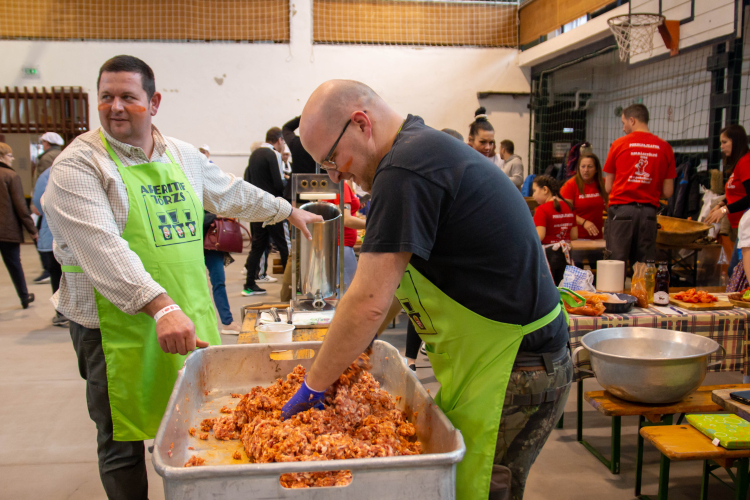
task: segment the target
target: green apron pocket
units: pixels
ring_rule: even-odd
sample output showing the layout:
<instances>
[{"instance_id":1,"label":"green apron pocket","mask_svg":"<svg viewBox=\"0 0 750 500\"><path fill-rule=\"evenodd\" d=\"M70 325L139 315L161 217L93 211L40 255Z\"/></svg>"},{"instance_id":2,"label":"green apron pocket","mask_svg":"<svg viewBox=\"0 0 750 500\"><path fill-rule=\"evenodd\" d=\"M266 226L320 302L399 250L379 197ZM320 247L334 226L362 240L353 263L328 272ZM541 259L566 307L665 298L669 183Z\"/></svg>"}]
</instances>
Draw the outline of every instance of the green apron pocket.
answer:
<instances>
[{"instance_id":1,"label":"green apron pocket","mask_svg":"<svg viewBox=\"0 0 750 500\"><path fill-rule=\"evenodd\" d=\"M453 409L454 403L451 399L452 395L450 389L453 385L452 378L453 368L449 353L437 353L431 352L427 346L426 352L434 371L436 378L441 385L440 389L435 397L436 401L443 411L447 412Z\"/></svg>"}]
</instances>

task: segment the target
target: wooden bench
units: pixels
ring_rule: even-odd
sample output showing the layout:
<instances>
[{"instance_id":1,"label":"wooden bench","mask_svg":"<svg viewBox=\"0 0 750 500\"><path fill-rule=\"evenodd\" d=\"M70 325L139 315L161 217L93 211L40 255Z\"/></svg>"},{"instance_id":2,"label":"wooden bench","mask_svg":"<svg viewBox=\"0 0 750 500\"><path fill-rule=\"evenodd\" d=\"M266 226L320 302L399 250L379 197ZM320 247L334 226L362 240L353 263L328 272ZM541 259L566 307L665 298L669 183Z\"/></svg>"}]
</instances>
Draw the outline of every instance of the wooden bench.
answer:
<instances>
[{"instance_id":1,"label":"wooden bench","mask_svg":"<svg viewBox=\"0 0 750 500\"><path fill-rule=\"evenodd\" d=\"M606 391L592 391L584 393L582 398L582 384L579 384L578 401L578 415L577 440L606 466L612 474L620 474L621 418L625 416L639 416L638 430L646 426L659 425L673 425L673 415L679 414L677 424L681 423L685 413L714 413L724 411L722 407L712 401L712 391L724 389L750 389L750 384L705 386L701 387L681 401L666 405L655 405L629 402L616 397ZM601 414L612 418L611 447L611 460L605 457L589 443L583 439L582 433L583 421L582 401L585 399ZM643 439L639 433L637 447L635 492L636 496L640 495L642 477Z\"/></svg>"},{"instance_id":2,"label":"wooden bench","mask_svg":"<svg viewBox=\"0 0 750 500\"><path fill-rule=\"evenodd\" d=\"M704 462L700 496L701 500L707 499L708 491L708 481L714 470L720 467L727 469L734 483L735 500L746 500L748 488L748 468L750 460L750 450L729 450L712 444L712 440L690 425L677 425L675 426L645 427L640 430L640 436L654 445L661 453L658 500L666 500L668 495L670 462L675 461L702 460ZM737 471L735 476L731 472L731 467L736 467ZM648 499L647 495L640 498Z\"/></svg>"}]
</instances>

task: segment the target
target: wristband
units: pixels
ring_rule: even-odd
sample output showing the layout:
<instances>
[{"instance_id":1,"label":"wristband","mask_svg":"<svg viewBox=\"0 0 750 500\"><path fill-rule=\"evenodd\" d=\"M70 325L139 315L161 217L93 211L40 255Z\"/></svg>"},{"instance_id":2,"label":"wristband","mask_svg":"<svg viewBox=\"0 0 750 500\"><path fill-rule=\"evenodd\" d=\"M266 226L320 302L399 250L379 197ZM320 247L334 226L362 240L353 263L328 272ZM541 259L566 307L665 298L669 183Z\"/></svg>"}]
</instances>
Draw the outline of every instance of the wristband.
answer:
<instances>
[{"instance_id":1,"label":"wristband","mask_svg":"<svg viewBox=\"0 0 750 500\"><path fill-rule=\"evenodd\" d=\"M726 205L721 207L721 211L725 214L729 213L728 212L728 209Z\"/></svg>"},{"instance_id":2,"label":"wristband","mask_svg":"<svg viewBox=\"0 0 750 500\"><path fill-rule=\"evenodd\" d=\"M153 318L156 323L160 318L169 313L174 311L181 310L181 308L176 304L171 304L158 311L154 316Z\"/></svg>"}]
</instances>

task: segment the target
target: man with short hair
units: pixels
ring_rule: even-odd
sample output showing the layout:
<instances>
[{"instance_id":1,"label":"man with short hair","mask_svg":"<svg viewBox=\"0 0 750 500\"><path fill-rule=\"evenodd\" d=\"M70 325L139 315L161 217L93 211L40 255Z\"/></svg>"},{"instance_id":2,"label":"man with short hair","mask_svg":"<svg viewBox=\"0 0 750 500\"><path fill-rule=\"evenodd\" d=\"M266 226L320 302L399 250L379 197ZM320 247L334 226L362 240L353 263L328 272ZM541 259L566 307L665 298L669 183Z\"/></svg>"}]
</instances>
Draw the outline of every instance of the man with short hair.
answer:
<instances>
[{"instance_id":1,"label":"man with short hair","mask_svg":"<svg viewBox=\"0 0 750 500\"><path fill-rule=\"evenodd\" d=\"M267 131L265 142L251 154L248 166L245 172L245 180L257 187L277 197L284 197L283 164L282 155L284 151L285 143L280 127L273 127ZM267 259L270 242L274 243L279 252L282 266L286 266L289 251L283 224L265 226L261 223L251 223L252 244L245 266L247 273L246 282L241 293L244 296L260 295L265 294L266 290L257 285L256 280L274 281L278 280L267 275L267 263L266 266L266 277L260 275L260 262Z\"/></svg>"},{"instance_id":2,"label":"man with short hair","mask_svg":"<svg viewBox=\"0 0 750 500\"><path fill-rule=\"evenodd\" d=\"M502 166L502 170L510 179L516 187L520 190L523 183L523 166L521 157L515 154L514 153L514 143L507 139L500 142L500 151L499 155L504 162Z\"/></svg>"},{"instance_id":3,"label":"man with short hair","mask_svg":"<svg viewBox=\"0 0 750 500\"><path fill-rule=\"evenodd\" d=\"M605 227L606 247L611 259L630 262L631 266L638 262L656 258L657 210L660 205L660 198L669 199L672 195L676 173L674 153L670 145L649 131L649 111L643 104L633 104L624 109L621 116L625 136L613 141L603 169L605 173L605 188L609 195L608 221Z\"/></svg>"},{"instance_id":4,"label":"man with short hair","mask_svg":"<svg viewBox=\"0 0 750 500\"><path fill-rule=\"evenodd\" d=\"M81 375L86 381L86 392L90 418L96 423L100 477L110 499L147 499L148 489L143 441L155 436L180 368L184 365L184 355L196 348L221 343L206 279L203 258L203 209L220 215L276 224L287 218L307 236L305 223L322 219L294 209L286 202L221 171L188 143L164 136L152 123L161 101L150 66L138 58L122 55L110 59L101 67L97 84L97 101L101 128L79 135L60 155L52 169L42 203L54 240L54 252L64 272L59 290L53 297L57 310L70 320L70 329Z\"/></svg>"},{"instance_id":5,"label":"man with short hair","mask_svg":"<svg viewBox=\"0 0 750 500\"><path fill-rule=\"evenodd\" d=\"M522 499L527 473L563 410L574 370L567 351L568 327L531 215L516 187L485 156L444 133L426 126L421 118L410 115L404 118L367 86L358 82L333 80L316 89L303 110L299 137L313 158L327 170L332 181L353 180L372 194L366 234L355 278L339 303L325 340L304 383L281 411L285 419L323 402L326 390L370 343L387 316L395 293L422 339L441 388L434 400L464 436L467 451L457 469L456 492L460 500L502 498L512 488L512 499Z\"/></svg>"}]
</instances>

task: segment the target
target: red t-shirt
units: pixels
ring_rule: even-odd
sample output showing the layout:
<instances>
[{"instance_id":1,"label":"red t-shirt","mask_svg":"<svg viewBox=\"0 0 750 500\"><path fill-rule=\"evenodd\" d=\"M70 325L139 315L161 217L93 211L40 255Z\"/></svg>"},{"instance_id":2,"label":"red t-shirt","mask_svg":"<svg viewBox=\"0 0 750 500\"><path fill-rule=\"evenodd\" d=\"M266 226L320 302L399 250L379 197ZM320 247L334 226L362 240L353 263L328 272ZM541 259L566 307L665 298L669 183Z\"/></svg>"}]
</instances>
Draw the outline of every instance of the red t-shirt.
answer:
<instances>
[{"instance_id":1,"label":"red t-shirt","mask_svg":"<svg viewBox=\"0 0 750 500\"><path fill-rule=\"evenodd\" d=\"M610 149L603 169L605 173L615 176L612 190L609 199L610 205L620 205L632 203L639 203L650 204L658 207L664 180L676 178L676 170L673 150L667 142L650 133L644 132L633 132L614 141Z\"/></svg>"},{"instance_id":2,"label":"red t-shirt","mask_svg":"<svg viewBox=\"0 0 750 500\"><path fill-rule=\"evenodd\" d=\"M570 242L570 230L575 226L576 222L575 216L568 206L564 201L560 201L560 212L555 211L553 199L535 208L534 221L536 227L546 227L546 232L545 237L542 241L542 245L552 244L564 240Z\"/></svg>"},{"instance_id":3,"label":"red t-shirt","mask_svg":"<svg viewBox=\"0 0 750 500\"><path fill-rule=\"evenodd\" d=\"M350 204L350 213L353 215L359 210L361 205L358 197L354 194L349 186L345 182L345 204ZM357 238L357 230L352 228L348 228L344 227L344 242L346 247L352 247L356 244ZM337 205L339 204L339 196L337 195L335 200L333 203Z\"/></svg>"},{"instance_id":4,"label":"red t-shirt","mask_svg":"<svg viewBox=\"0 0 750 500\"><path fill-rule=\"evenodd\" d=\"M739 160L725 186L726 201L728 205L738 201L747 195L742 183L750 178L750 152ZM728 213L727 217L732 228L737 228L744 211L733 213Z\"/></svg>"},{"instance_id":5,"label":"red t-shirt","mask_svg":"<svg viewBox=\"0 0 750 500\"><path fill-rule=\"evenodd\" d=\"M560 196L565 199L573 201L573 211L575 215L592 222L600 233L596 236L591 236L583 226L578 225L578 235L579 239L599 239L603 238L603 222L604 200L599 192L598 186L594 181L588 184L584 183L584 192L580 193L574 178L570 178L563 186L560 191Z\"/></svg>"}]
</instances>

